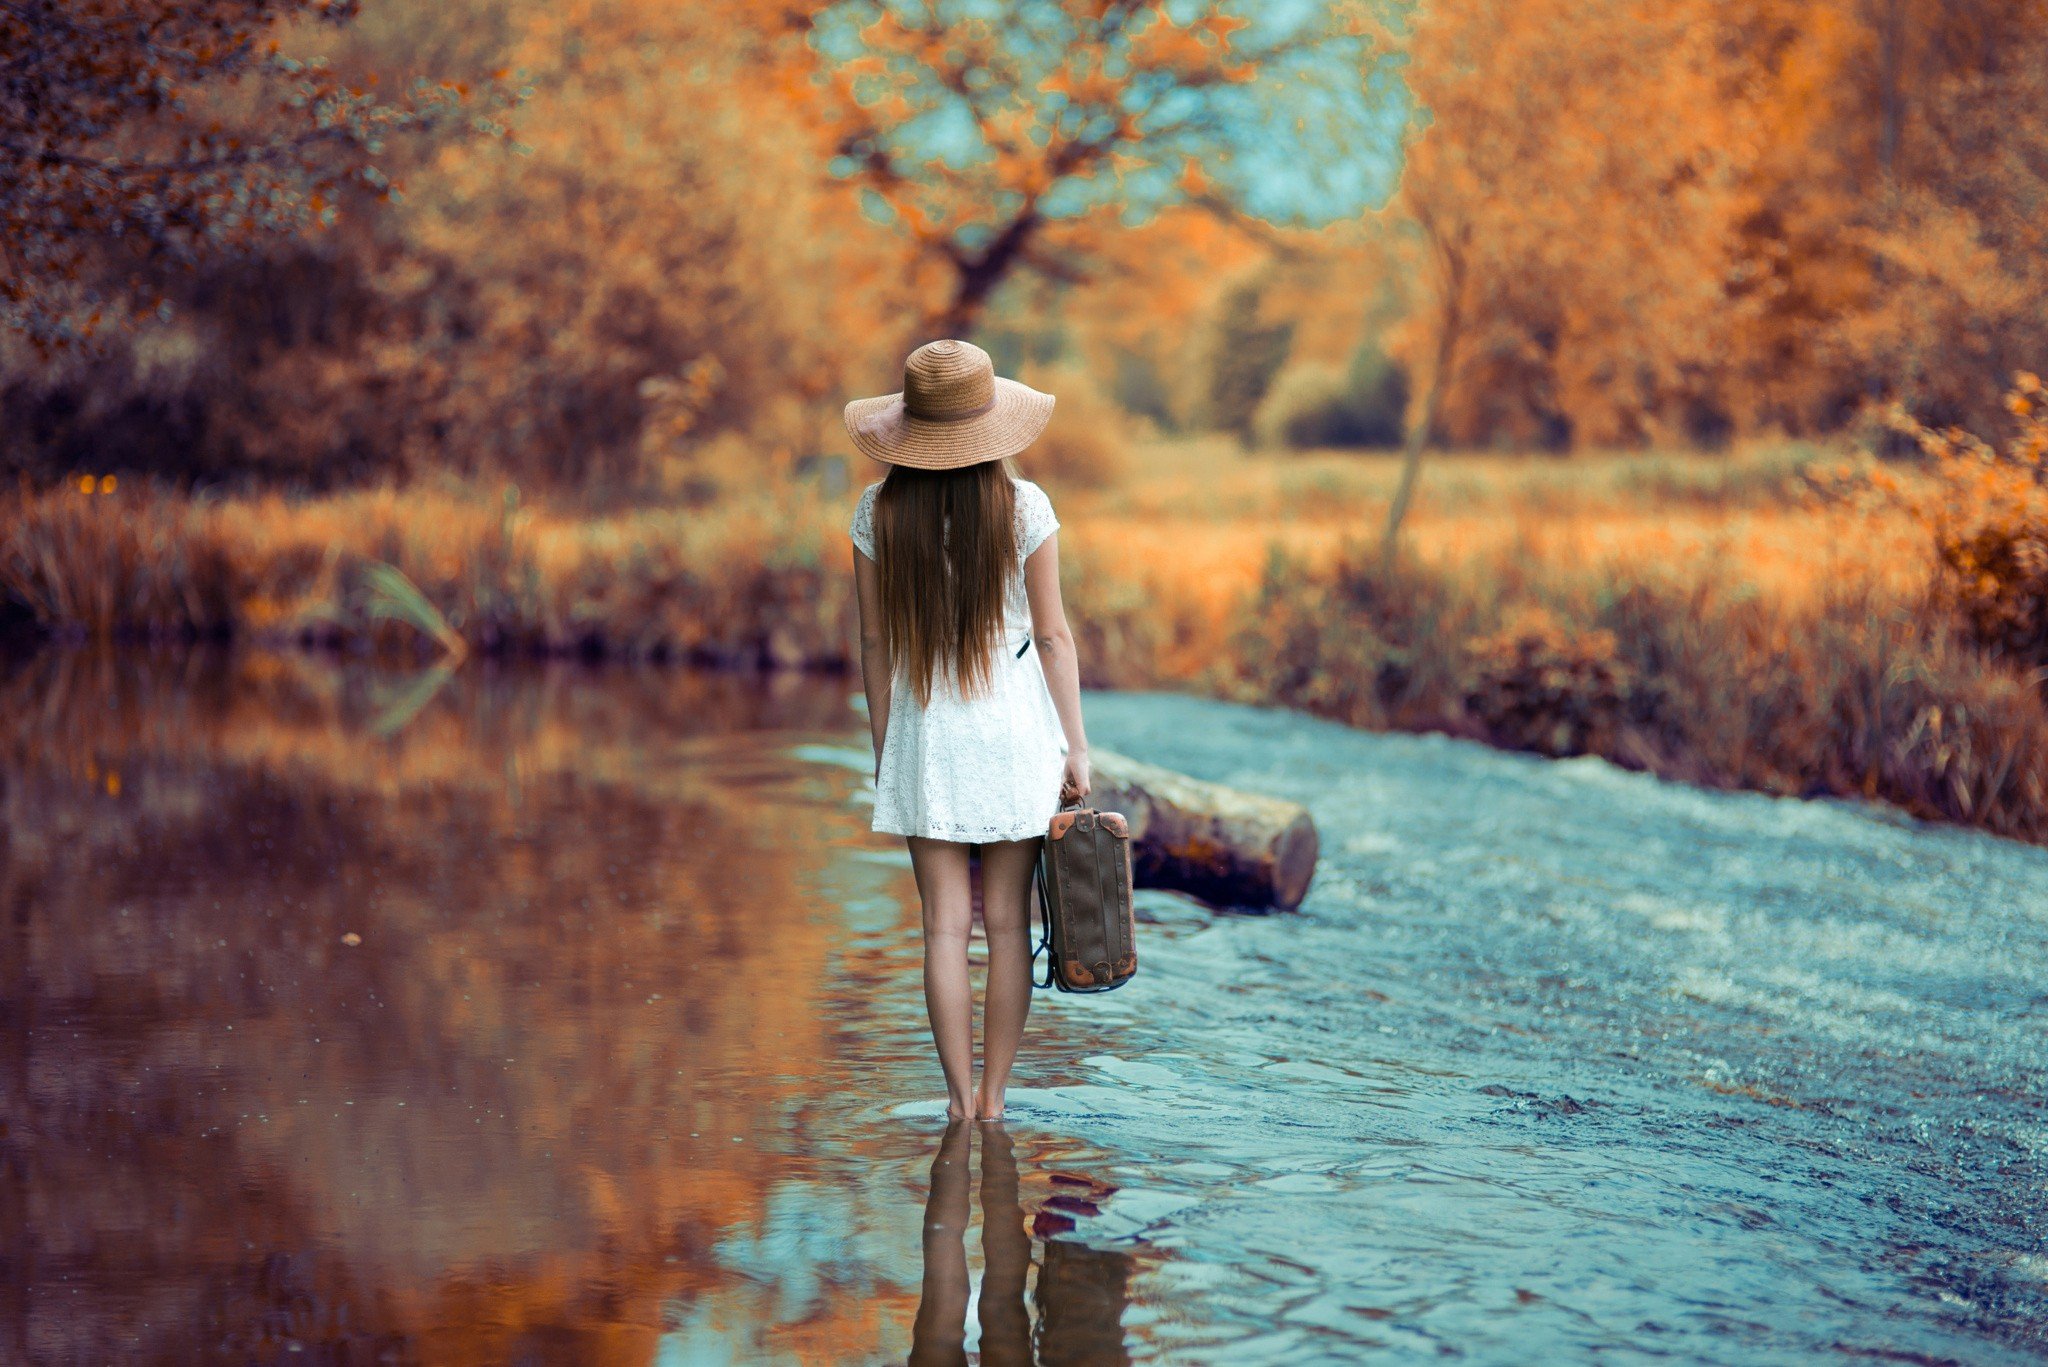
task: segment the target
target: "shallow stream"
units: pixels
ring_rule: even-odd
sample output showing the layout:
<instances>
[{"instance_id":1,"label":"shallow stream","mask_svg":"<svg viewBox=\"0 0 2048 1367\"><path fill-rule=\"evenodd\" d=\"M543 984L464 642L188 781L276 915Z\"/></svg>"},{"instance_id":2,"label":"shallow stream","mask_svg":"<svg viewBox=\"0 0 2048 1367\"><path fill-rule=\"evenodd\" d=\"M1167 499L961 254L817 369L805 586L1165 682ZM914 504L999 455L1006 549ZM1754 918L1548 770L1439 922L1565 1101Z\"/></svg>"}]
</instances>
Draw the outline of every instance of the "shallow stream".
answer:
<instances>
[{"instance_id":1,"label":"shallow stream","mask_svg":"<svg viewBox=\"0 0 2048 1367\"><path fill-rule=\"evenodd\" d=\"M297 657L42 654L0 670L0 1164L4 1170L0 1359L37 1364L122 1362L721 1363L956 1361L1303 1363L1375 1360L2022 1363L2048 1353L2048 852L1848 806L1697 792L1586 761L1548 763L1439 739L1366 735L1297 716L1166 696L1090 696L1093 739L1137 757L1310 805L1326 855L1301 913L1240 917L1145 893L1139 979L1107 998L1040 996L1003 1134L946 1133L921 1009L915 894L899 843L866 832L867 759L846 682L565 669L394 676Z\"/></svg>"}]
</instances>

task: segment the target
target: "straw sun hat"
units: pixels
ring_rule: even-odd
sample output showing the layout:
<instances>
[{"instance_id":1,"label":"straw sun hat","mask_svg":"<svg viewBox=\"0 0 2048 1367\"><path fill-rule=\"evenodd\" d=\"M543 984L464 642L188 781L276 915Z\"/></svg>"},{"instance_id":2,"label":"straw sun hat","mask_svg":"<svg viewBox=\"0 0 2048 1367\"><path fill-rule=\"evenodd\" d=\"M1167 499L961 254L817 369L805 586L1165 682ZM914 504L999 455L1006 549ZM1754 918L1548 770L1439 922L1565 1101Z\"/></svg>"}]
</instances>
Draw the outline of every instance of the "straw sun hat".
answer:
<instances>
[{"instance_id":1,"label":"straw sun hat","mask_svg":"<svg viewBox=\"0 0 2048 1367\"><path fill-rule=\"evenodd\" d=\"M958 468L1012 455L1028 446L1044 428L1054 407L1055 397L995 374L990 356L972 343L951 339L928 342L911 353L906 362L902 392L852 401L844 410L844 423L856 447L876 461L935 471Z\"/></svg>"}]
</instances>

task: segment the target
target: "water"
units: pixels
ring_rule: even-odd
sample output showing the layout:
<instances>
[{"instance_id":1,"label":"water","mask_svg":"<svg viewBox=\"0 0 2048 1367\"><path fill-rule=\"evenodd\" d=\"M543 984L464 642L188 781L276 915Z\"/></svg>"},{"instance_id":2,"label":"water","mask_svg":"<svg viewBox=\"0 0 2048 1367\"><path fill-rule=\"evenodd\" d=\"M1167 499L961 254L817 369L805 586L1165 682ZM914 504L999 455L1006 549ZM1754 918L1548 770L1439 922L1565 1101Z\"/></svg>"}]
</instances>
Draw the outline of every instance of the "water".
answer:
<instances>
[{"instance_id":1,"label":"water","mask_svg":"<svg viewBox=\"0 0 2048 1367\"><path fill-rule=\"evenodd\" d=\"M1151 695L1090 697L1091 735L1141 758L1309 803L1326 858L1300 914L1243 918L1144 893L1140 978L1108 998L1039 998L1004 1135L945 1131L921 1013L914 895L901 849L866 832L864 743L843 682L564 670L396 676L304 658L44 654L0 672L0 1046L0 1361L722 1363L952 1361L1307 1363L1375 1359L2020 1362L2047 1354L2048 852L1842 806L1697 792L1585 762L1543 763L1437 739L1368 736L1294 716Z\"/></svg>"}]
</instances>

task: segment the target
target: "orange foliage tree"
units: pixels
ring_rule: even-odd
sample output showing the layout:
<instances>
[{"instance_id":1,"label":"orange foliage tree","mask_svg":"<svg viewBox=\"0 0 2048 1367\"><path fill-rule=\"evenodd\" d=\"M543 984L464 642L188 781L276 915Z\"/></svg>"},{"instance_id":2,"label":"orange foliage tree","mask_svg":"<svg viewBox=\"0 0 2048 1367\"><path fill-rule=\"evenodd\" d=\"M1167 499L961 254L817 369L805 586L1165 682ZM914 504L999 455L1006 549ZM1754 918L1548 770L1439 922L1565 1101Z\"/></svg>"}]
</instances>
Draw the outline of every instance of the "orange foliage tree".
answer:
<instances>
[{"instance_id":1,"label":"orange foliage tree","mask_svg":"<svg viewBox=\"0 0 2048 1367\"><path fill-rule=\"evenodd\" d=\"M0 5L0 295L0 326L27 336L42 351L78 343L112 309L148 296L134 269L144 258L192 260L330 220L336 191L349 184L381 194L386 186L372 159L391 132L442 123L458 110L463 92L448 86L424 86L397 103L382 101L282 52L274 35L286 21L309 18L341 24L354 16L357 0L21 0Z\"/></svg>"},{"instance_id":2,"label":"orange foliage tree","mask_svg":"<svg viewBox=\"0 0 2048 1367\"><path fill-rule=\"evenodd\" d=\"M902 309L903 251L891 232L861 217L851 193L824 176L822 134L807 100L789 98L804 59L781 11L593 0L521 7L507 62L531 82L531 95L515 125L521 157L466 143L444 149L397 220L405 239L404 267L383 280L408 324L402 343L379 362L392 383L409 385L424 417L415 427L422 460L502 468L562 485L671 469L673 484L758 479L758 464L694 463L689 453L721 432L742 431L766 450L793 454L811 443L817 408L844 387L844 365L865 354L873 318Z\"/></svg>"},{"instance_id":3,"label":"orange foliage tree","mask_svg":"<svg viewBox=\"0 0 2048 1367\"><path fill-rule=\"evenodd\" d=\"M448 469L499 475L564 492L587 487L709 497L725 479L747 483L815 448L820 420L853 363L896 347L872 320L914 312L904 298L909 250L897 232L862 215L852 189L826 173L831 144L812 97L810 56L794 11L718 0L678 7L626 0L459 0L445 9L374 6L344 30L331 55L339 83L401 85L410 71L517 71L524 102L501 116L509 138L411 138L381 159L404 195L346 194L320 207L333 230L267 238L200 271L149 276L177 307L51 365L0 347L0 425L23 436L0 450L0 466L43 479L82 468L185 479L257 479L315 486ZM282 138L278 125L251 106L238 119ZM289 51L308 46L306 33L281 34ZM711 445L746 445L707 460Z\"/></svg>"},{"instance_id":4,"label":"orange foliage tree","mask_svg":"<svg viewBox=\"0 0 2048 1367\"><path fill-rule=\"evenodd\" d=\"M1421 418L1449 439L1575 444L1639 443L1774 427L1806 432L1837 426L1870 399L1896 397L1933 421L1990 420L2002 377L2048 354L2048 64L2048 4L2041 0L1778 0L1489 4L1476 0L1427 0L1407 37L1405 75L1419 108L1394 221L1421 244L1431 288L1419 293L1397 346L1425 380Z\"/></svg>"},{"instance_id":5,"label":"orange foliage tree","mask_svg":"<svg viewBox=\"0 0 2048 1367\"><path fill-rule=\"evenodd\" d=\"M1422 383L1383 540L1383 564L1391 565L1426 444L1441 434L1457 439L1503 438L1544 446L1645 441L1698 425L1710 404L1727 318L1724 279L1738 168L1732 158L1748 138L1742 104L1731 98L1720 31L1686 3L1649 7L1632 0L1530 0L1507 9L1483 0L1429 0L1408 35L1405 75L1419 109L1392 215L1419 250L1423 287L1389 348Z\"/></svg>"},{"instance_id":6,"label":"orange foliage tree","mask_svg":"<svg viewBox=\"0 0 2048 1367\"><path fill-rule=\"evenodd\" d=\"M1723 287L1742 151L1752 138L1741 102L1732 97L1718 29L1696 5L1645 6L1634 0L1532 0L1509 8L1477 0L1433 0L1420 10L1408 46L1406 77L1420 110L1393 211L1420 245L1426 287L1396 345L1424 387L1418 426L1464 440L1495 436L1548 445L1642 441L1673 431L1709 388L1724 344L1726 302Z\"/></svg>"},{"instance_id":7,"label":"orange foliage tree","mask_svg":"<svg viewBox=\"0 0 2048 1367\"><path fill-rule=\"evenodd\" d=\"M1999 401L2005 378L2048 357L2048 99L2048 3L2038 0L1753 0L1737 7L1749 86L1761 92L1748 215L1740 225L1740 269L1730 293L1743 303L1734 351L1745 366L1733 396L1750 407L1749 419L1805 428L1828 426L1873 396L1895 398L1929 421L1986 427L2001 420Z\"/></svg>"},{"instance_id":8,"label":"orange foliage tree","mask_svg":"<svg viewBox=\"0 0 2048 1367\"><path fill-rule=\"evenodd\" d=\"M2048 683L2048 389L2037 375L2021 371L2005 400L2018 428L2003 448L1956 428L1932 429L1912 418L1901 406L1894 406L1889 420L1914 439L1933 462L1934 481L1908 500L1930 531L1937 567L1937 589L1973 639L1993 653L2031 670Z\"/></svg>"},{"instance_id":9,"label":"orange foliage tree","mask_svg":"<svg viewBox=\"0 0 2048 1367\"><path fill-rule=\"evenodd\" d=\"M934 287L925 330L954 335L970 333L995 290L1021 269L1068 282L1086 280L1116 225L1190 202L1235 215L1256 198L1243 172L1252 160L1261 176L1313 176L1317 161L1336 164L1353 151L1380 51L1366 0L1337 0L1289 21L1223 0L1174 5L1161 0L846 0L822 9L810 26L842 169L916 243ZM1245 156L1244 139L1256 130L1268 141L1255 158Z\"/></svg>"}]
</instances>

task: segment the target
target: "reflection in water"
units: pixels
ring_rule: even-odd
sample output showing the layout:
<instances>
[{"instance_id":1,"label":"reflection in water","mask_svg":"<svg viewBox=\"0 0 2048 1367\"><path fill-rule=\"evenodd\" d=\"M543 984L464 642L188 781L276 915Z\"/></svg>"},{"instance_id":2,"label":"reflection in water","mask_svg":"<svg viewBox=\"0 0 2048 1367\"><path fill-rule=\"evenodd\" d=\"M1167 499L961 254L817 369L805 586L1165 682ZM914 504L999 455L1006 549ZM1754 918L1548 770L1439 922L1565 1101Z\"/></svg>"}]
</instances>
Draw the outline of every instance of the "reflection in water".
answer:
<instances>
[{"instance_id":1,"label":"reflection in water","mask_svg":"<svg viewBox=\"0 0 2048 1367\"><path fill-rule=\"evenodd\" d=\"M933 1156L923 1235L924 1279L909 1362L916 1367L966 1363L965 1315L971 1294L965 1235L969 1218L969 1134L978 1129L981 1148L980 1200L985 1268L978 1299L979 1361L990 1367L1008 1367L1012 1364L1122 1364L1131 1361L1124 1347L1122 1322L1134 1259L1127 1253L1048 1238L1038 1271L1036 1336L1025 1297L1034 1241L1026 1226L1015 1142L1002 1124L948 1123ZM1048 1222L1060 1228L1060 1216Z\"/></svg>"},{"instance_id":2,"label":"reflection in water","mask_svg":"<svg viewBox=\"0 0 2048 1367\"><path fill-rule=\"evenodd\" d=\"M982 1361L992 1367L1032 1363L1030 1319L1025 1307L1026 1274L1030 1264L1031 1244L1019 1202L1019 1178L1013 1143L1000 1124L981 1126L982 1152L980 1195L982 1212L985 1273L979 1307Z\"/></svg>"},{"instance_id":3,"label":"reflection in water","mask_svg":"<svg viewBox=\"0 0 2048 1367\"><path fill-rule=\"evenodd\" d=\"M915 985L888 977L917 944L906 869L865 832L848 776L790 757L801 744L835 741L853 726L842 682L468 668L421 701L417 682L290 657L96 656L50 651L0 674L0 1160L11 1196L0 1202L0 1361L34 1363L277 1361L488 1363L902 1360L916 1303L915 1180L927 1127L854 1108L929 1095Z\"/></svg>"},{"instance_id":4,"label":"reflection in water","mask_svg":"<svg viewBox=\"0 0 2048 1367\"><path fill-rule=\"evenodd\" d=\"M923 1232L924 1277L910 1362L921 1367L944 1367L948 1364L965 1363L965 1317L969 1296L969 1272L964 1241L969 1215L970 1124L965 1119L950 1121L934 1154Z\"/></svg>"}]
</instances>

